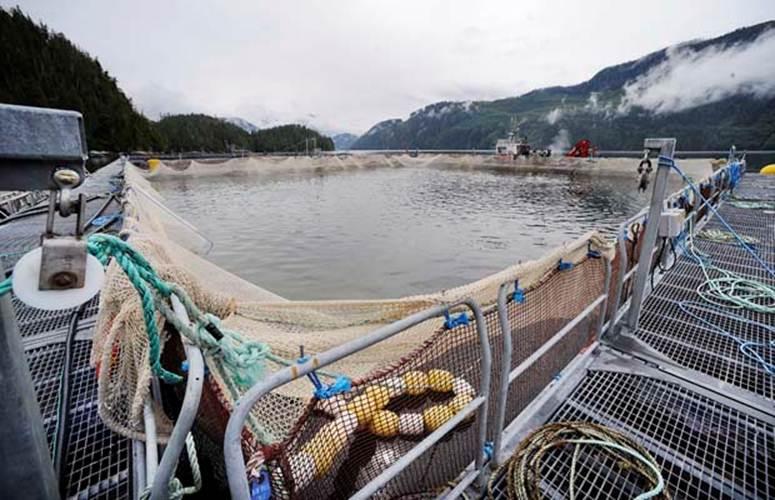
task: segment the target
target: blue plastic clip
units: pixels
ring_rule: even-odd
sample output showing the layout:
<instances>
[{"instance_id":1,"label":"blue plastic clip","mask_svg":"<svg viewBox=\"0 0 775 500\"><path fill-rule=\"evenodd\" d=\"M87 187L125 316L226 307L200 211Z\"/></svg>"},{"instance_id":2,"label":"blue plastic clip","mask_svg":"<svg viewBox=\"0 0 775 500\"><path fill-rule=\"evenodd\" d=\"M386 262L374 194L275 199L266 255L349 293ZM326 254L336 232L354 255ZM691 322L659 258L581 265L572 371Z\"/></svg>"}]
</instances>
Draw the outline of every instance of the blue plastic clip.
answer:
<instances>
[{"instance_id":1,"label":"blue plastic clip","mask_svg":"<svg viewBox=\"0 0 775 500\"><path fill-rule=\"evenodd\" d=\"M345 376L339 375L332 384L323 384L321 388L316 388L313 395L318 399L328 399L336 395L348 392L350 391L352 386L351 379Z\"/></svg>"},{"instance_id":2,"label":"blue plastic clip","mask_svg":"<svg viewBox=\"0 0 775 500\"><path fill-rule=\"evenodd\" d=\"M181 363L181 371L184 373L188 373L189 369L189 364L188 360L183 360ZM204 374L205 376L209 374L209 369L207 365L208 364L205 364L204 369Z\"/></svg>"},{"instance_id":3,"label":"blue plastic clip","mask_svg":"<svg viewBox=\"0 0 775 500\"><path fill-rule=\"evenodd\" d=\"M261 469L259 479L251 479L250 488L250 492L251 500L270 500L272 497L272 490L270 477L268 471L265 469Z\"/></svg>"},{"instance_id":4,"label":"blue plastic clip","mask_svg":"<svg viewBox=\"0 0 775 500\"><path fill-rule=\"evenodd\" d=\"M519 281L517 278L514 285L514 291L512 297L513 302L521 304L525 302L525 294L523 289L519 287Z\"/></svg>"},{"instance_id":5,"label":"blue plastic clip","mask_svg":"<svg viewBox=\"0 0 775 500\"><path fill-rule=\"evenodd\" d=\"M491 441L487 441L484 443L483 452L485 456L487 462L488 461L492 460L492 459L494 455L494 443Z\"/></svg>"},{"instance_id":6,"label":"blue plastic clip","mask_svg":"<svg viewBox=\"0 0 775 500\"><path fill-rule=\"evenodd\" d=\"M121 213L113 213L94 218L90 223L90 226L100 227L105 226L113 222L113 221L121 219L122 216Z\"/></svg>"},{"instance_id":7,"label":"blue plastic clip","mask_svg":"<svg viewBox=\"0 0 775 500\"><path fill-rule=\"evenodd\" d=\"M316 372L312 370L307 376L315 388L315 393L324 389L324 384L320 380ZM309 356L302 355L298 360L298 363L301 364L309 360Z\"/></svg>"},{"instance_id":8,"label":"blue plastic clip","mask_svg":"<svg viewBox=\"0 0 775 500\"><path fill-rule=\"evenodd\" d=\"M592 250L591 246L591 242L588 242L587 249L587 256L590 258L600 258L601 256L600 252L595 250ZM571 266L572 268L572 263Z\"/></svg>"},{"instance_id":9,"label":"blue plastic clip","mask_svg":"<svg viewBox=\"0 0 775 500\"><path fill-rule=\"evenodd\" d=\"M452 329L458 326L465 325L469 325L469 318L465 313L461 313L457 316L453 317L450 314L448 310L444 312L445 321L444 326L446 330Z\"/></svg>"},{"instance_id":10,"label":"blue plastic clip","mask_svg":"<svg viewBox=\"0 0 775 500\"><path fill-rule=\"evenodd\" d=\"M558 262L558 266L557 269L561 271L569 270L573 268L573 263L561 260Z\"/></svg>"}]
</instances>

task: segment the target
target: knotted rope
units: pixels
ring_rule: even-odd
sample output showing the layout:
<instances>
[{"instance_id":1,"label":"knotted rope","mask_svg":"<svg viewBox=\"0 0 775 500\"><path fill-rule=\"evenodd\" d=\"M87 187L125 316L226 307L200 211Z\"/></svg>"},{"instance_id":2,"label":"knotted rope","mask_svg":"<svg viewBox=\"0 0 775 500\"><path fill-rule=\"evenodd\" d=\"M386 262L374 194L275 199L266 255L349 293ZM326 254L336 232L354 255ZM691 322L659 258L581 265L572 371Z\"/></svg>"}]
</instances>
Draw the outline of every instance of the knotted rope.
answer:
<instances>
[{"instance_id":1,"label":"knotted rope","mask_svg":"<svg viewBox=\"0 0 775 500\"><path fill-rule=\"evenodd\" d=\"M185 290L176 284L163 280L148 261L130 245L119 238L105 234L95 234L88 238L88 250L105 266L112 257L122 269L140 297L144 321L149 342L149 357L153 373L166 383L179 383L183 378L161 367L161 340L156 318L158 312L184 336L209 356L220 359L239 385L246 387L263 378L266 361L282 362L279 358L271 354L269 346L262 342L246 340L237 332L223 328L220 319L199 309ZM181 321L171 308L169 301L172 294L177 296L186 310L193 326Z\"/></svg>"}]
</instances>

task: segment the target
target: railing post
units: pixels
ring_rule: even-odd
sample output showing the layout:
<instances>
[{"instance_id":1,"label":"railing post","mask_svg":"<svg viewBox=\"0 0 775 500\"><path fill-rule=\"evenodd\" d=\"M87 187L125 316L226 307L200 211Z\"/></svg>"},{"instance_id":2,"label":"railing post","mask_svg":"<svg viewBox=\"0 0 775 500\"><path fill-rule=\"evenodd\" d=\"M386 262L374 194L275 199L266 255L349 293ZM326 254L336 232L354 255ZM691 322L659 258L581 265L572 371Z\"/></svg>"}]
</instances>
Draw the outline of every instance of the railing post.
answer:
<instances>
[{"instance_id":1,"label":"railing post","mask_svg":"<svg viewBox=\"0 0 775 500\"><path fill-rule=\"evenodd\" d=\"M664 208L664 202L667 183L675 148L676 139L646 139L644 145L646 149L659 151L659 159L650 206L638 262L638 271L636 275L628 318L628 326L631 331L637 330L640 311L644 297L650 271L652 254L656 243L660 216Z\"/></svg>"},{"instance_id":2,"label":"railing post","mask_svg":"<svg viewBox=\"0 0 775 500\"><path fill-rule=\"evenodd\" d=\"M500 326L502 334L502 347L499 385L499 391L497 396L494 434L493 459L493 463L496 467L500 465L500 451L502 443L503 432L505 425L506 404L508 396L508 390L510 385L508 381L511 369L512 351L513 347L512 342L511 327L508 318L508 300L507 291L510 283L504 283L500 286L497 300L498 316Z\"/></svg>"}]
</instances>

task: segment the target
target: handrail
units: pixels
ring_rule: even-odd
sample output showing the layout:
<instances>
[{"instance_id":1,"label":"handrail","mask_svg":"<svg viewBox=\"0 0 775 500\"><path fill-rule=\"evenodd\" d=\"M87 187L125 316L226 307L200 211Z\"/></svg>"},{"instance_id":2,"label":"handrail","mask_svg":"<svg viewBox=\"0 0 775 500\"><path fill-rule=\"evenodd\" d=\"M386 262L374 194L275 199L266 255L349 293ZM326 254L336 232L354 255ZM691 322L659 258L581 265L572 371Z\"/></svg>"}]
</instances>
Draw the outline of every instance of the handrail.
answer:
<instances>
[{"instance_id":1,"label":"handrail","mask_svg":"<svg viewBox=\"0 0 775 500\"><path fill-rule=\"evenodd\" d=\"M469 298L453 304L436 306L414 314L378 329L366 335L311 357L305 361L288 367L273 374L263 381L254 385L235 403L233 412L228 422L224 440L224 450L226 469L231 496L236 500L250 500L250 495L241 443L242 431L251 409L260 398L274 389L348 356L385 340L411 327L433 318L442 316L453 307L465 306L473 312L482 352L479 396L472 401L452 419L426 437L357 493L354 498L365 497L375 492L450 431L461 421L478 409L479 413L479 446L476 456L474 473L480 481L484 472L484 457L483 448L486 440L487 424L487 413L491 366L491 354L486 325L481 308L473 299Z\"/></svg>"},{"instance_id":2,"label":"handrail","mask_svg":"<svg viewBox=\"0 0 775 500\"><path fill-rule=\"evenodd\" d=\"M508 391L511 384L561 340L567 336L578 324L592 313L595 309L600 308L598 320L596 326L596 336L595 341L599 341L602 335L610 289L611 263L607 258L603 258L605 262L605 272L603 292L591 302L577 315L567 323L528 357L512 370L511 368L513 344L507 307L508 301L508 290L512 283L508 282L502 284L499 289L497 301L498 316L502 334L502 354L500 372L500 384L496 404L496 419L493 460L495 465L500 464L500 456L505 426L506 406L508 399Z\"/></svg>"},{"instance_id":3,"label":"handrail","mask_svg":"<svg viewBox=\"0 0 775 500\"><path fill-rule=\"evenodd\" d=\"M630 226L637 221L645 219L648 210L644 208L636 214L620 224L617 230L617 243L619 251L620 261L612 308L614 313L612 316L608 331L616 333L616 328L621 318L619 312L622 306L622 298L624 283L627 279L630 279L639 266L639 262L635 263L632 269L627 272L626 267L629 258L629 254L625 244L626 236ZM702 181L709 181L714 180L723 174L728 172L733 162L729 162L722 168L713 173ZM665 199L664 205L668 206L675 202L684 192L686 188L683 188L673 193ZM692 210L692 214L697 213L712 201L713 196L704 201ZM683 224L687 224L686 220Z\"/></svg>"},{"instance_id":4,"label":"handrail","mask_svg":"<svg viewBox=\"0 0 775 500\"><path fill-rule=\"evenodd\" d=\"M151 500L163 500L169 497L169 484L173 476L187 437L191 429L198 410L202 392L204 375L204 362L202 354L199 348L184 340L183 344L188 360L188 372L184 397L180 413L168 441L161 460L152 481ZM190 320L183 305L173 293L171 300L174 312L184 322L189 324Z\"/></svg>"}]
</instances>

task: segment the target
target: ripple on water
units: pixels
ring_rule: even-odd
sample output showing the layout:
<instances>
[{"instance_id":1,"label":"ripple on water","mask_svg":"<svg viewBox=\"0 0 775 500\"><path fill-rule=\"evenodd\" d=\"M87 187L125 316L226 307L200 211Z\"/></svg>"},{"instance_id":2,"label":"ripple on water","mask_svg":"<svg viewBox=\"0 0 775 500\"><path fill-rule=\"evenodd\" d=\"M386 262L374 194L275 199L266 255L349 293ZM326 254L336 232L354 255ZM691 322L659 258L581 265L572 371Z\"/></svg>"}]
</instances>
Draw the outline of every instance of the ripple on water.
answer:
<instances>
[{"instance_id":1,"label":"ripple on water","mask_svg":"<svg viewBox=\"0 0 775 500\"><path fill-rule=\"evenodd\" d=\"M334 172L326 175L293 173L271 176L232 176L165 180L155 185L171 208L205 232L216 244L208 258L233 273L288 298L378 298L429 292L473 281L511 264L543 256L547 249L593 229L612 233L620 222L646 204L646 197L637 193L634 178L598 177L513 173L502 171L394 168Z\"/></svg>"}]
</instances>

